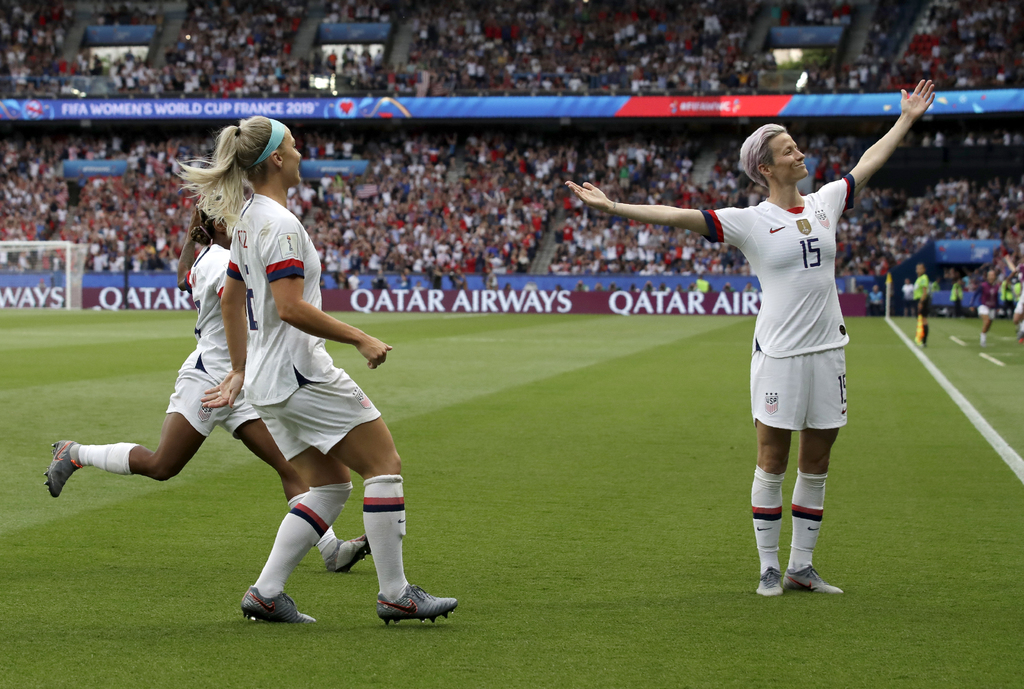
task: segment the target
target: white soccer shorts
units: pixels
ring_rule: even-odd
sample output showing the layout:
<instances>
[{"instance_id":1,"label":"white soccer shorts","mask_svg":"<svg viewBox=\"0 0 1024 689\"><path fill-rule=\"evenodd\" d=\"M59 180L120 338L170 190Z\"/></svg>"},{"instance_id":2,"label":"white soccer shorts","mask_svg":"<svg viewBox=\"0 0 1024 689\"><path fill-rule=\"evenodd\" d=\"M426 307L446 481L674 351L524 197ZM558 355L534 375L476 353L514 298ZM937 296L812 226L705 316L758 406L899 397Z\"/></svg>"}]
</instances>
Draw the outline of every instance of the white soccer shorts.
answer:
<instances>
[{"instance_id":1,"label":"white soccer shorts","mask_svg":"<svg viewBox=\"0 0 1024 689\"><path fill-rule=\"evenodd\" d=\"M314 447L324 455L356 427L382 416L369 399L343 370L336 368L337 374L333 380L325 383L310 383L302 386L283 402L267 405L253 405L264 421L285 458L290 460L309 447Z\"/></svg>"},{"instance_id":2,"label":"white soccer shorts","mask_svg":"<svg viewBox=\"0 0 1024 689\"><path fill-rule=\"evenodd\" d=\"M759 350L753 354L751 366L751 406L753 419L771 427L792 430L839 428L847 424L846 369L844 348L830 350L786 358L771 358Z\"/></svg>"},{"instance_id":3,"label":"white soccer shorts","mask_svg":"<svg viewBox=\"0 0 1024 689\"><path fill-rule=\"evenodd\" d=\"M1018 301L1014 311L1015 314L1019 315L1024 314L1024 295Z\"/></svg>"},{"instance_id":4,"label":"white soccer shorts","mask_svg":"<svg viewBox=\"0 0 1024 689\"><path fill-rule=\"evenodd\" d=\"M244 401L244 393L237 399L234 407L226 407L211 409L205 406L201 400L207 390L216 386L219 382L200 369L188 369L179 373L166 413L178 413L185 417L194 428L201 434L208 437L213 430L218 425L233 434L238 427L247 422L261 418L251 405Z\"/></svg>"},{"instance_id":5,"label":"white soccer shorts","mask_svg":"<svg viewBox=\"0 0 1024 689\"><path fill-rule=\"evenodd\" d=\"M980 305L978 308L978 313L979 317L989 317L992 310L988 307L984 305Z\"/></svg>"}]
</instances>

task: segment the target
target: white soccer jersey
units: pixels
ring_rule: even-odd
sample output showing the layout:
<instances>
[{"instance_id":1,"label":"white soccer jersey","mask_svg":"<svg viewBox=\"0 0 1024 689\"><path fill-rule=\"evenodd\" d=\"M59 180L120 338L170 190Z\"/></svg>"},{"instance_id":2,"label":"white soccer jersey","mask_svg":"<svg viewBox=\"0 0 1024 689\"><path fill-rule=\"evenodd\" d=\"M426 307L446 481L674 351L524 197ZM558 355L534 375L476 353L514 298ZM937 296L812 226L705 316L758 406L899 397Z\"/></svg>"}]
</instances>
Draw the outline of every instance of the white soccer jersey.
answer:
<instances>
[{"instance_id":1,"label":"white soccer jersey","mask_svg":"<svg viewBox=\"0 0 1024 689\"><path fill-rule=\"evenodd\" d=\"M214 244L203 249L196 258L186 278L188 289L196 305L198 312L195 334L197 341L197 348L184 363L181 370L196 368L205 371L216 380L221 381L231 369L220 305L220 297L223 290L229 258L229 250Z\"/></svg>"},{"instance_id":2,"label":"white soccer jersey","mask_svg":"<svg viewBox=\"0 0 1024 689\"><path fill-rule=\"evenodd\" d=\"M320 309L321 305L319 257L304 227L290 211L268 197L256 194L247 203L234 230L227 277L246 282L246 308L249 330L246 371L244 388L247 401L256 405L275 404L288 398L302 383L331 381L338 372L324 346L324 340L307 334L282 321L279 317L270 286L273 281L291 276L304 277L303 300Z\"/></svg>"},{"instance_id":3,"label":"white soccer jersey","mask_svg":"<svg viewBox=\"0 0 1024 689\"><path fill-rule=\"evenodd\" d=\"M840 308L835 280L836 230L843 211L852 207L855 181L850 174L842 179L825 185L817 192L803 197L805 205L800 209L784 209L765 201L755 207L703 211L711 241L729 243L742 251L760 281L763 294L762 303L755 325L754 349L776 359L843 347L849 340Z\"/></svg>"}]
</instances>

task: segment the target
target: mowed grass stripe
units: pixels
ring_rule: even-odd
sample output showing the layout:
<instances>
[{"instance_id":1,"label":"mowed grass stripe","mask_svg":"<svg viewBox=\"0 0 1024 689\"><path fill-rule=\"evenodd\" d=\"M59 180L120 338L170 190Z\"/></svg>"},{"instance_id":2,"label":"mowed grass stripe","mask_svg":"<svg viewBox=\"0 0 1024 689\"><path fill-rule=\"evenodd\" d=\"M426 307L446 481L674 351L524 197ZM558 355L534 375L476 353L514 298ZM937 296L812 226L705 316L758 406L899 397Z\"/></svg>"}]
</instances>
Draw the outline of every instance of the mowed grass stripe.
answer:
<instances>
[{"instance_id":1,"label":"mowed grass stripe","mask_svg":"<svg viewBox=\"0 0 1024 689\"><path fill-rule=\"evenodd\" d=\"M42 486L42 473L49 460L49 444L64 437L87 443L137 442L155 449L177 369L188 352L170 340L70 347L68 358L54 361L56 350L27 351L19 368L0 372L0 403L7 411L1 423L7 430L8 480L0 489L3 505L0 532L29 527L51 519L68 517L81 511L169 487L146 479L111 477L91 468L77 473L69 489L54 501ZM600 324L588 317L501 317L460 319L478 324L461 336L451 334L450 319L405 319L391 332L400 344L384 367L369 372L353 347L329 346L338 365L346 366L382 410L388 423L569 370L732 323L723 319L685 320L605 318ZM256 460L242 446L217 430L172 485L186 487L197 481L215 480L216 474ZM391 318L366 317L361 325L371 331L386 331ZM74 324L57 317L55 330Z\"/></svg>"},{"instance_id":2,"label":"mowed grass stripe","mask_svg":"<svg viewBox=\"0 0 1024 689\"><path fill-rule=\"evenodd\" d=\"M393 422L405 461L409 523L406 560L411 579L433 591L460 596L460 611L443 625L383 627L371 612L376 577L363 565L350 577L328 577L313 555L295 573L288 590L319 623L298 629L244 624L236 603L261 566L283 510L273 477L250 464L188 490L172 490L81 515L73 532L60 522L0 537L0 548L17 557L0 561L16 623L0 627L2 681L29 686L42 676L37 659L46 648L48 685L87 686L134 683L149 686L307 686L343 677L349 686L767 686L994 686L1014 684L1020 669L1015 647L1022 628L1013 603L1019 593L1020 486L998 478L1005 472L945 396L924 395L935 383L920 367L909 367L883 322L855 320L848 354L851 422L836 446L817 565L848 593L837 597L789 594L771 602L753 595L758 570L748 509L754 446L748 411L749 324L738 324ZM70 558L76 563L75 586L89 597L72 605L50 593L67 580L61 566ZM343 534L358 526L358 513L350 510L341 519ZM253 657L288 658L262 665L254 680ZM950 582L970 562L970 585ZM786 517L783 556L790 532Z\"/></svg>"},{"instance_id":3,"label":"mowed grass stripe","mask_svg":"<svg viewBox=\"0 0 1024 689\"><path fill-rule=\"evenodd\" d=\"M1024 425L1020 423L1022 393L1024 389L1024 346L1017 344L1012 324L1002 318L993 323L986 348L980 348L978 335L981 327L980 319L949 319L931 318L928 347L924 352L930 359L1018 454L1024 454ZM913 340L917 322L912 319L893 319L897 326ZM978 356L982 352L1006 362L1006 367L998 367ZM950 339L951 334L964 341L967 346L960 346ZM922 366L908 351L907 360ZM936 385L934 394L946 394Z\"/></svg>"}]
</instances>

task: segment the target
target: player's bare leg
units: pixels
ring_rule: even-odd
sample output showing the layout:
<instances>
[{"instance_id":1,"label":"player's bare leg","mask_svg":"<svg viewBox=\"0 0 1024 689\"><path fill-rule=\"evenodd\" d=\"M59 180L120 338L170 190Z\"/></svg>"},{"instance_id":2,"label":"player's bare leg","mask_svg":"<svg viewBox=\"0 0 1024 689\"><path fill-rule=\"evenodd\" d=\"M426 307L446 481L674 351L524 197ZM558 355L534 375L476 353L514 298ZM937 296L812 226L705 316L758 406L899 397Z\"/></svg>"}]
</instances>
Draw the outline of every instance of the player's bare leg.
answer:
<instances>
[{"instance_id":1,"label":"player's bare leg","mask_svg":"<svg viewBox=\"0 0 1024 689\"><path fill-rule=\"evenodd\" d=\"M291 501L294 497L308 490L308 482L302 477L297 469L286 460L274 441L272 436L262 420L255 419L244 423L235 430L235 434L251 452L275 470L281 478L282 486L287 500Z\"/></svg>"},{"instance_id":2,"label":"player's bare leg","mask_svg":"<svg viewBox=\"0 0 1024 689\"><path fill-rule=\"evenodd\" d=\"M807 429L800 432L800 446L798 452L798 475L792 501L793 534L789 565L785 574L784 586L789 589L828 593L843 593L840 589L824 582L813 567L812 557L822 522L825 485L832 447L838 435L839 429Z\"/></svg>"},{"instance_id":3,"label":"player's bare leg","mask_svg":"<svg viewBox=\"0 0 1024 689\"><path fill-rule=\"evenodd\" d=\"M152 451L140 445L136 445L129 454L128 465L131 473L148 477L160 481L166 481L178 475L199 450L207 438L193 427L183 415L173 412L166 415L161 431L160 441L156 450Z\"/></svg>"},{"instance_id":4,"label":"player's bare leg","mask_svg":"<svg viewBox=\"0 0 1024 689\"><path fill-rule=\"evenodd\" d=\"M757 593L764 596L782 595L781 574L778 553L782 520L782 486L790 452L792 431L767 426L756 420L758 454L751 496L754 529L760 562L760 578Z\"/></svg>"},{"instance_id":5,"label":"player's bare leg","mask_svg":"<svg viewBox=\"0 0 1024 689\"><path fill-rule=\"evenodd\" d=\"M987 315L982 315L982 328L980 336L980 347L987 347L987 334L991 326L992 322L992 318Z\"/></svg>"},{"instance_id":6,"label":"player's bare leg","mask_svg":"<svg viewBox=\"0 0 1024 689\"><path fill-rule=\"evenodd\" d=\"M160 444L155 452L135 443L118 443L106 445L82 445L68 441L55 444L54 459L46 473L48 478L47 484L53 497L57 497L72 472L84 466L93 466L108 472L122 475L137 474L163 481L176 476L201 447L205 439L181 414L172 412L166 416L161 432Z\"/></svg>"}]
</instances>

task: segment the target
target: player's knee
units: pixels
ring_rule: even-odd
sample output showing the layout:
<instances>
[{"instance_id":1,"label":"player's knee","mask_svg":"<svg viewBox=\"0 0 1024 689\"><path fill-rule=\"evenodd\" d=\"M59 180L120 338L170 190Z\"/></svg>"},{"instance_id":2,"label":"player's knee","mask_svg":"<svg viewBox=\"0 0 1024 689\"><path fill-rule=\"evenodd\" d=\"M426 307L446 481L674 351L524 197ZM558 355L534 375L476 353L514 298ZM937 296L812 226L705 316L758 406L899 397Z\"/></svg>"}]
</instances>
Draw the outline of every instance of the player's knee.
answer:
<instances>
[{"instance_id":1,"label":"player's knee","mask_svg":"<svg viewBox=\"0 0 1024 689\"><path fill-rule=\"evenodd\" d=\"M398 450L392 450L382 457L380 469L382 474L399 475L401 474L401 459L397 451Z\"/></svg>"},{"instance_id":2,"label":"player's knee","mask_svg":"<svg viewBox=\"0 0 1024 689\"><path fill-rule=\"evenodd\" d=\"M150 466L148 476L156 481L167 481L177 476L180 472L182 468L179 463L175 463L160 461L160 456L154 455L153 459L155 460Z\"/></svg>"}]
</instances>

